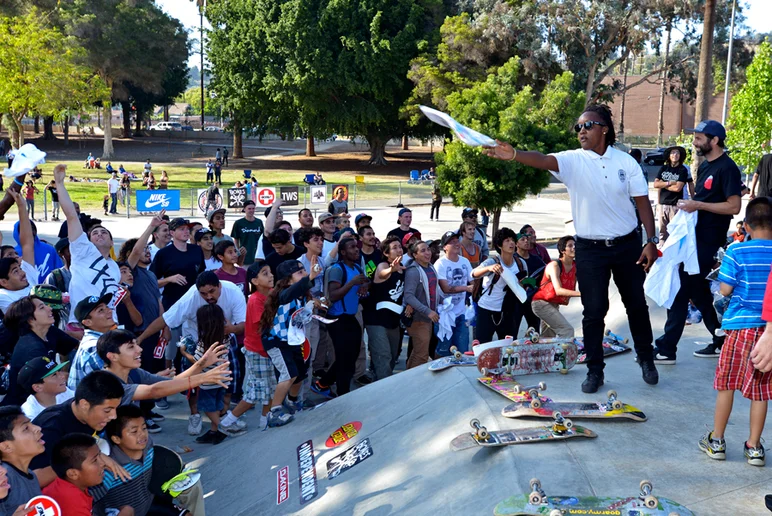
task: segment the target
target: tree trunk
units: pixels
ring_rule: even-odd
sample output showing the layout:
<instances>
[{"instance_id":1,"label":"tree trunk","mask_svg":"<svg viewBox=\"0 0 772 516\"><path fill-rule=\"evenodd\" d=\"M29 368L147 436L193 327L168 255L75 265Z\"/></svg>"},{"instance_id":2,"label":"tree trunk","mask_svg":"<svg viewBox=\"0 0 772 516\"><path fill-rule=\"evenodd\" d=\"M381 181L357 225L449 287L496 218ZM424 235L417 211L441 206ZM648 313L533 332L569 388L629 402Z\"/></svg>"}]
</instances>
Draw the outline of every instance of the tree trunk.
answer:
<instances>
[{"instance_id":1,"label":"tree trunk","mask_svg":"<svg viewBox=\"0 0 772 516\"><path fill-rule=\"evenodd\" d=\"M665 46L665 50L662 81L660 91L658 122L657 147L661 146L663 138L664 128L664 106L666 90L668 69L669 50L672 27L672 21L668 20Z\"/></svg>"},{"instance_id":2,"label":"tree trunk","mask_svg":"<svg viewBox=\"0 0 772 516\"><path fill-rule=\"evenodd\" d=\"M235 160L235 158L243 158L242 133L242 128L240 124L236 119L232 117L232 121L231 123L233 131L233 152L232 156Z\"/></svg>"},{"instance_id":3,"label":"tree trunk","mask_svg":"<svg viewBox=\"0 0 772 516\"><path fill-rule=\"evenodd\" d=\"M143 136L142 131L142 118L140 110L137 110L136 120L135 125L135 129L134 136L139 137Z\"/></svg>"},{"instance_id":4,"label":"tree trunk","mask_svg":"<svg viewBox=\"0 0 772 516\"><path fill-rule=\"evenodd\" d=\"M305 157L316 157L314 141L314 135L310 130L307 135L306 144L306 150Z\"/></svg>"},{"instance_id":5,"label":"tree trunk","mask_svg":"<svg viewBox=\"0 0 772 516\"><path fill-rule=\"evenodd\" d=\"M24 130L22 122L23 118L23 115L17 117L11 116L12 120L15 125L16 130L13 136L15 143L14 148L19 149L25 142L24 134Z\"/></svg>"},{"instance_id":6,"label":"tree trunk","mask_svg":"<svg viewBox=\"0 0 772 516\"><path fill-rule=\"evenodd\" d=\"M44 133L43 140L56 140L56 136L54 135L53 128L54 120L53 116L46 116L43 121L44 129Z\"/></svg>"},{"instance_id":7,"label":"tree trunk","mask_svg":"<svg viewBox=\"0 0 772 516\"><path fill-rule=\"evenodd\" d=\"M496 208L498 209L493 210L493 214L492 231L491 236L495 235L499 228L502 209L500 208Z\"/></svg>"},{"instance_id":8,"label":"tree trunk","mask_svg":"<svg viewBox=\"0 0 772 516\"><path fill-rule=\"evenodd\" d=\"M626 103L627 83L629 63L629 53L628 53L624 63L623 89L620 110L620 116L618 138L620 142L624 142L624 131L625 109Z\"/></svg>"},{"instance_id":9,"label":"tree trunk","mask_svg":"<svg viewBox=\"0 0 772 516\"><path fill-rule=\"evenodd\" d=\"M63 124L63 131L65 147L69 145L69 131L70 117L71 116L67 115L64 117Z\"/></svg>"},{"instance_id":10,"label":"tree trunk","mask_svg":"<svg viewBox=\"0 0 772 516\"><path fill-rule=\"evenodd\" d=\"M590 105L594 103L593 97L595 93L595 87L594 83L595 79L595 74L597 67L595 63L589 67L588 73L588 77L586 85L586 102L585 107Z\"/></svg>"},{"instance_id":11,"label":"tree trunk","mask_svg":"<svg viewBox=\"0 0 772 516\"><path fill-rule=\"evenodd\" d=\"M111 101L106 99L103 103L105 116L104 131L104 139L102 160L109 160L114 159L115 155L112 139L112 122Z\"/></svg>"},{"instance_id":12,"label":"tree trunk","mask_svg":"<svg viewBox=\"0 0 772 516\"><path fill-rule=\"evenodd\" d=\"M169 107L170 106L166 105L163 108L163 120L165 121L169 121Z\"/></svg>"},{"instance_id":13,"label":"tree trunk","mask_svg":"<svg viewBox=\"0 0 772 516\"><path fill-rule=\"evenodd\" d=\"M695 107L695 125L707 117L710 97L712 93L712 55L714 32L716 20L715 14L716 8L716 0L706 0L704 10L703 33L701 42L700 55L697 89ZM696 152L693 155L693 165L692 170L697 170L700 160Z\"/></svg>"},{"instance_id":14,"label":"tree trunk","mask_svg":"<svg viewBox=\"0 0 772 516\"><path fill-rule=\"evenodd\" d=\"M34 134L40 134L40 116L38 115L36 115L34 119L34 131L33 129Z\"/></svg>"},{"instance_id":15,"label":"tree trunk","mask_svg":"<svg viewBox=\"0 0 772 516\"><path fill-rule=\"evenodd\" d=\"M407 135L403 135L402 140L402 150L409 150L408 141L408 137Z\"/></svg>"},{"instance_id":16,"label":"tree trunk","mask_svg":"<svg viewBox=\"0 0 772 516\"><path fill-rule=\"evenodd\" d=\"M385 157L385 151L386 141L380 137L376 136L371 136L367 138L370 148L370 157L367 165L379 166L383 166L387 164Z\"/></svg>"},{"instance_id":17,"label":"tree trunk","mask_svg":"<svg viewBox=\"0 0 772 516\"><path fill-rule=\"evenodd\" d=\"M123 123L122 134L123 138L131 138L131 104L128 100L121 102Z\"/></svg>"}]
</instances>

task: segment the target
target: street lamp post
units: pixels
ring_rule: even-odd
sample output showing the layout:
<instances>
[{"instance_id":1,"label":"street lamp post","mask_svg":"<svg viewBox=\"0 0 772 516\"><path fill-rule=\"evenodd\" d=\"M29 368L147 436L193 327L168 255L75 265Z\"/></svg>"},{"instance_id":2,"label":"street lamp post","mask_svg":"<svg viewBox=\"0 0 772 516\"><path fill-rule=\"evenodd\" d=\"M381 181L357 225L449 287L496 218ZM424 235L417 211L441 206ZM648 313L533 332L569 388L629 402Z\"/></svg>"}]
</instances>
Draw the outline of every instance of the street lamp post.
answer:
<instances>
[{"instance_id":1,"label":"street lamp post","mask_svg":"<svg viewBox=\"0 0 772 516\"><path fill-rule=\"evenodd\" d=\"M201 130L204 131L205 117L204 113L205 103L204 80L204 37L203 18L207 0L190 0L195 1L199 9L200 19L200 78L201 100Z\"/></svg>"}]
</instances>

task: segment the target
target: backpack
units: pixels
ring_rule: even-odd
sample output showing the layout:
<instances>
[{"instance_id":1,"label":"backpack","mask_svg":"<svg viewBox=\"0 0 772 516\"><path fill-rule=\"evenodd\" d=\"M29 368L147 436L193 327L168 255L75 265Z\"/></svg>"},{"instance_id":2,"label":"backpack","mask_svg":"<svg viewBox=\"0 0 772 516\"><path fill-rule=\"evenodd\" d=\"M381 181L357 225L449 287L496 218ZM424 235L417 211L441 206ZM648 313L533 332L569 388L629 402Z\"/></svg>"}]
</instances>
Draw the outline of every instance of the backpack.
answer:
<instances>
[{"instance_id":1,"label":"backpack","mask_svg":"<svg viewBox=\"0 0 772 516\"><path fill-rule=\"evenodd\" d=\"M341 285L344 285L347 281L347 271L345 266L339 261L337 261L329 267L324 271L323 286L323 295L329 302L329 283L330 279L329 274L332 269L337 266L342 270L343 276L341 280ZM357 270L360 274L364 274L360 265L355 263L353 268ZM346 312L345 300L345 296L340 300L342 303L344 312Z\"/></svg>"}]
</instances>

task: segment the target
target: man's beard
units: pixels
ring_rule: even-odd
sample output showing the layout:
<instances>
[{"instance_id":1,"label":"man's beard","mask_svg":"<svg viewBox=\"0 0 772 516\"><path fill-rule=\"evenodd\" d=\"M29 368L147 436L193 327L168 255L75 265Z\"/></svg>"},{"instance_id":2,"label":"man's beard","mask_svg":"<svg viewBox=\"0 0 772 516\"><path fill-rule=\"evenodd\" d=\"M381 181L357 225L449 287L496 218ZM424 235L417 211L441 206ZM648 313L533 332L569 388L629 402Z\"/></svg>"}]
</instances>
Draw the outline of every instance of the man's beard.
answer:
<instances>
[{"instance_id":1,"label":"man's beard","mask_svg":"<svg viewBox=\"0 0 772 516\"><path fill-rule=\"evenodd\" d=\"M700 146L694 146L696 147L698 156L704 156L708 153L710 153L713 149L712 143L707 141L704 145Z\"/></svg>"}]
</instances>

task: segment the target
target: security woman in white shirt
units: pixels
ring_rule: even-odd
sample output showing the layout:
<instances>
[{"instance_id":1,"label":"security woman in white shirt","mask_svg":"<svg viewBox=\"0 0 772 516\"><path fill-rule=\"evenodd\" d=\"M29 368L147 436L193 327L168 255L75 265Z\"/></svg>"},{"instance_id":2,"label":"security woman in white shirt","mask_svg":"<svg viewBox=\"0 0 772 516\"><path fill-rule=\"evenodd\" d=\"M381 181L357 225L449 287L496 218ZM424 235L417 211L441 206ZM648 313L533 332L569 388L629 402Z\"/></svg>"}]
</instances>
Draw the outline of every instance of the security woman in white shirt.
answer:
<instances>
[{"instance_id":1,"label":"security woman in white shirt","mask_svg":"<svg viewBox=\"0 0 772 516\"><path fill-rule=\"evenodd\" d=\"M485 147L485 155L502 160L513 160L530 167L547 170L566 185L570 197L572 214L576 231L576 258L577 276L584 308L582 325L588 370L587 377L582 386L582 392L595 393L604 382L604 360L602 344L605 316L609 308L608 287L612 274L626 309L637 356L644 381L652 386L658 383L658 374L653 359L653 334L643 287L645 273L657 258L657 236L649 238L642 251L638 231L638 222L630 197L634 200L647 235L655 235L654 217L648 195L648 186L637 163L628 154L612 147L616 140L610 109L603 105L591 105L586 108L574 126L581 148L548 155L531 151L517 151L508 143L497 141L496 147Z\"/></svg>"}]
</instances>

